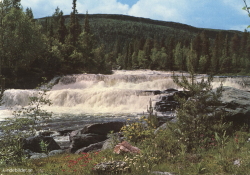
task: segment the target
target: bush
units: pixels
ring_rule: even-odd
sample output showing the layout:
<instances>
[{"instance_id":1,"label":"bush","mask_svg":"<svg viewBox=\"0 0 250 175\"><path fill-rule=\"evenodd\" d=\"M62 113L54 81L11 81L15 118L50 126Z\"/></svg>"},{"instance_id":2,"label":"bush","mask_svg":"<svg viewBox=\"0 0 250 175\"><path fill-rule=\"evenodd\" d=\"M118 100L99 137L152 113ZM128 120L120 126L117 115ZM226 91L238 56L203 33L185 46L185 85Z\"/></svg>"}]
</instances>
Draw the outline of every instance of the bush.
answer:
<instances>
[{"instance_id":1,"label":"bush","mask_svg":"<svg viewBox=\"0 0 250 175\"><path fill-rule=\"evenodd\" d=\"M34 136L38 127L41 122L46 120L50 118L52 114L40 108L44 105L51 105L51 101L46 98L46 92L50 89L51 85L43 83L40 86L30 99L30 104L26 107L24 107L19 110L13 112L13 117L8 118L4 121L0 123L0 127L2 131L2 135L0 137L0 164L4 165L13 164L13 165L22 163L25 159L24 152L22 148L22 139L30 136Z\"/></svg>"},{"instance_id":2,"label":"bush","mask_svg":"<svg viewBox=\"0 0 250 175\"><path fill-rule=\"evenodd\" d=\"M181 140L181 143L187 146L188 151L192 150L196 151L201 148L209 148L211 144L214 144L215 137L214 136L216 132L218 135L222 135L231 127L230 123L224 123L223 116L226 113L220 108L222 105L219 99L221 96L223 90L222 86L216 90L212 90L211 81L212 83L212 77L208 77L206 81L204 77L199 81L195 80L195 76L191 71L190 75L190 79L184 76L181 77L181 81L175 74L173 77L174 82L178 85L183 88L185 93L187 93L191 96L188 100L179 98L176 99L180 102L180 107L176 111L177 116L178 120L176 123L171 123L170 127L177 139Z\"/></svg>"}]
</instances>

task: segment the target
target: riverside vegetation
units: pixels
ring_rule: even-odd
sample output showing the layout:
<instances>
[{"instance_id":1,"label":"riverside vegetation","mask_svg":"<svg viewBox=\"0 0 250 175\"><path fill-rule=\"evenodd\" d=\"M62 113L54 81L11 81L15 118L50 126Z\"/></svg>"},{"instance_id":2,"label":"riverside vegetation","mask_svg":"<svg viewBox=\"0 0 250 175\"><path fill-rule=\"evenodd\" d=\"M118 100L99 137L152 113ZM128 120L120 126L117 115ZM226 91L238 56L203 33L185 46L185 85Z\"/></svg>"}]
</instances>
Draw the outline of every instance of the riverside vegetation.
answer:
<instances>
[{"instance_id":1,"label":"riverside vegetation","mask_svg":"<svg viewBox=\"0 0 250 175\"><path fill-rule=\"evenodd\" d=\"M153 113L151 102L148 108L149 117L142 117L139 122L129 123L122 128L121 132L130 143L141 149L141 154L114 154L112 149L75 155L76 154L63 154L50 157L33 160L25 159L19 140L19 138L27 135L13 135L13 131L18 131L21 124L29 123L34 124L36 118L42 111L35 109L40 109L40 103L38 108L31 108L32 117L25 112L23 118L17 117L15 121L11 120L11 124L3 130L10 135L6 140L1 140L1 151L0 156L1 168L6 169L28 169L37 174L95 174L94 167L97 163L112 161L125 161L127 166L122 169L131 171L120 172L120 174L150 174L154 171L172 172L178 174L244 174L250 171L250 156L248 139L250 138L249 129L247 125L241 127L237 126L230 122L224 120L224 115L229 115L222 110L216 109L220 104L219 98L223 89L222 86L216 90L212 90L211 82L213 78L203 79L197 83L194 78L194 74L190 66L190 78L173 76L174 81L188 92L191 97L187 100L179 98L180 106L176 111L178 122L167 122L166 127L159 128L156 133L157 123L156 117ZM36 98L39 102L48 102L42 92L42 96ZM42 148L46 153L46 143L41 143ZM13 127L12 132L8 129L9 126ZM116 172L109 172L106 174L116 174ZM118 140L114 136L113 140ZM33 131L33 127L29 128ZM7 143L2 141L9 141Z\"/></svg>"},{"instance_id":2,"label":"riverside vegetation","mask_svg":"<svg viewBox=\"0 0 250 175\"><path fill-rule=\"evenodd\" d=\"M129 124L121 129L127 141L141 149L141 155L130 154L120 155L114 154L112 149L98 152L84 153L80 155L63 154L36 160L29 160L25 158L20 139L34 134L38 121L48 118L52 115L40 109L43 104L52 104L45 97L47 89L38 92L38 96L32 97L30 106L15 112L14 117L1 124L3 134L0 143L0 172L7 169L24 169L31 170L35 174L94 174L93 168L95 164L105 161L123 161L128 163L126 168L131 170L121 174L149 174L153 171L164 171L179 174L245 174L250 172L249 129L248 124L240 127L224 120L224 115L229 115L217 108L220 104L219 98L223 88L218 88L216 92L212 90L211 84L212 78L198 82L194 81L194 72L204 72L218 70L222 73L232 71L237 73L249 71L249 58L247 50L250 39L246 31L241 38L236 33L229 43L229 38L218 34L215 40L209 40L204 32L196 37L192 42L175 43L173 38L169 38L168 43L164 40L161 45L154 44L156 49L152 50L152 37L138 39L136 43L147 40L132 52L133 44L126 43L126 47L115 57L115 63L119 63L124 68L131 68L131 59L134 67L138 65L143 68L153 68L173 70L177 69L188 70L191 75L190 79L184 77L180 79L174 76L174 81L192 95L189 100L179 99L180 106L176 111L178 119L176 123L166 122L166 128L159 129L155 134L157 123L156 116L152 115L152 106L149 107L150 118L143 118L138 122ZM100 70L109 70L112 65L108 65L110 55L106 56L107 60L100 60L103 56L103 47L93 47L92 36L89 32L88 17L85 21L84 30L81 32L76 14L76 0L73 0L73 9L68 30L64 24L64 18L58 8L52 19L58 19L58 30L50 24L43 28L33 19L32 10L28 9L23 13L20 4L20 0L2 0L0 4L1 17L0 30L1 34L0 43L0 74L7 78L6 83L9 87L21 87L20 83L34 74L33 80L43 75L50 76L57 74L73 73L73 69L78 72L91 72L90 68L94 66L93 72ZM45 143L41 143L42 151L47 152ZM47 67L52 68L45 72L41 71ZM158 68L159 64L164 66ZM16 19L14 23L11 19Z\"/></svg>"}]
</instances>

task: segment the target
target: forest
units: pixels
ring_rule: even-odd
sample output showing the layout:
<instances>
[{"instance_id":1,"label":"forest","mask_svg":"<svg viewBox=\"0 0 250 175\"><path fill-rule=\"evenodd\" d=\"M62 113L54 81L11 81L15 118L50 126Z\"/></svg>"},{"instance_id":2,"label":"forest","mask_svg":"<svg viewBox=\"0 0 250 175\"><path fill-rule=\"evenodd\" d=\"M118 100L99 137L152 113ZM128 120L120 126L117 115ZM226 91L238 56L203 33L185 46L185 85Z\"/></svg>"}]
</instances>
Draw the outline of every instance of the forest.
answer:
<instances>
[{"instance_id":1,"label":"forest","mask_svg":"<svg viewBox=\"0 0 250 175\"><path fill-rule=\"evenodd\" d=\"M160 21L123 15L111 15L101 14L89 15L87 11L86 14L78 14L76 0L73 0L72 7L72 11L70 15L64 15L63 11L57 7L51 16L38 19L34 19L32 8L22 9L21 0L4 0L0 2L0 73L1 87L10 88L34 88L40 83L43 77L50 79L56 76L60 76L69 74L90 73L94 73L111 74L113 69L145 69L174 71L187 71L193 67L196 73L203 73L215 75L222 74L248 74L250 70L250 37L248 32L197 28L184 24Z\"/></svg>"}]
</instances>

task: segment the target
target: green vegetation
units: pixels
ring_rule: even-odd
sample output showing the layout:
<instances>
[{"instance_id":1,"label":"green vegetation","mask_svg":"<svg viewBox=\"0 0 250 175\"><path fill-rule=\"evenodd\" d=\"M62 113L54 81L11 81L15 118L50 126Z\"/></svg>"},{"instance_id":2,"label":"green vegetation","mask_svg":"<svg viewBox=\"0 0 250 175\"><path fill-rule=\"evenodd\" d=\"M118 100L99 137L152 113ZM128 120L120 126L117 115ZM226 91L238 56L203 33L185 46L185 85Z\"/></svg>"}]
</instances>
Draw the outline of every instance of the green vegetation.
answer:
<instances>
[{"instance_id":1,"label":"green vegetation","mask_svg":"<svg viewBox=\"0 0 250 175\"><path fill-rule=\"evenodd\" d=\"M188 25L171 22L166 22L128 16L122 15L110 15L100 14L96 15L82 14L78 14L75 0L73 0L72 7L72 11L70 15L64 15L58 6L53 14L49 17L34 20L31 8L27 8L24 12L21 6L21 0L2 0L0 4L0 68L1 82L4 78L6 88L32 88L36 87L38 83L42 81L41 77L46 77L50 79L57 75L61 75L83 73L111 73L111 69L136 69L140 68L144 69L165 70L188 70L188 64L193 64L196 73L221 74L229 73L238 74L249 74L249 68L250 64L249 57L250 38L248 32L231 31L207 29L196 28Z\"/></svg>"},{"instance_id":2,"label":"green vegetation","mask_svg":"<svg viewBox=\"0 0 250 175\"><path fill-rule=\"evenodd\" d=\"M180 24L155 21L118 15L99 15L92 19L90 15L77 15L76 0L73 0L73 11L68 19L58 7L50 18L34 20L31 9L22 10L19 0L2 0L0 4L0 63L1 97L6 83L6 87L28 87L33 86L39 82L42 76L51 77L57 74L84 73L109 73L112 67L120 66L125 69L142 68L147 68L163 70L185 70L190 72L190 78L173 76L174 81L192 97L187 100L179 98L180 107L176 110L178 121L174 123L168 122L165 127L155 131L157 124L156 117L153 113L151 101L148 108L149 116L135 123L130 123L121 129L127 141L141 149L141 154L114 154L112 150L107 150L99 152L85 153L79 155L65 154L34 160L26 159L23 152L21 138L34 135L38 122L49 118L51 114L41 109L42 105L51 103L45 97L48 88L39 89L34 97L30 98L31 102L28 107L15 112L14 117L0 123L3 134L0 141L0 174L12 169L26 169L35 174L94 174L93 166L101 162L114 161L125 161L128 165L123 169L131 169L122 174L148 174L152 171L165 171L180 174L247 174L250 170L249 142L249 126L242 126L239 130L231 123L224 120L225 111L219 109L222 87L212 91L211 78L195 81L194 76L196 72L216 74L221 73L248 73L250 64L249 57L250 38L248 32L242 32L203 30ZM47 143L41 141L40 145L42 150L47 153ZM31 81L29 84L25 84L26 80Z\"/></svg>"},{"instance_id":3,"label":"green vegetation","mask_svg":"<svg viewBox=\"0 0 250 175\"><path fill-rule=\"evenodd\" d=\"M15 165L22 164L26 158L24 154L24 150L22 149L23 143L22 139L26 138L30 136L34 136L36 133L36 131L41 129L41 121L45 122L51 118L52 113L46 111L41 108L45 105L51 105L51 101L46 98L46 92L51 88L51 84L42 83L39 88L37 88L33 95L30 98L30 102L28 106L14 111L13 113L13 117L7 118L3 121L1 121L0 126L1 130L0 143L0 167L6 165ZM46 143L40 143L41 149L46 152Z\"/></svg>"},{"instance_id":4,"label":"green vegetation","mask_svg":"<svg viewBox=\"0 0 250 175\"><path fill-rule=\"evenodd\" d=\"M118 170L127 170L121 174L140 174L142 175L149 174L153 171L158 171L171 172L179 174L244 174L250 171L249 143L248 140L250 136L248 126L243 126L239 129L234 128L232 123L223 120L226 113L219 109L220 103L218 99L221 95L222 87L216 90L212 90L211 84L212 80L209 76L208 80L195 81L192 65L190 68L190 78L173 76L174 81L181 87L192 97L188 99L176 98L180 103L180 107L176 110L178 119L176 123L166 122L166 127L161 127L156 132L157 122L156 117L153 113L152 106L150 101L148 109L149 117L144 117L139 121L135 123L128 122L121 130L127 140L133 145L141 149L141 154L128 154L130 153L116 154L112 150L108 150L79 154L63 154L50 157L33 160L22 159L18 162L9 161L2 164L3 170L10 169L24 169L29 170L36 174L95 174L94 167L97 164L103 162L122 161L126 162L126 166ZM39 144L46 153L46 143ZM15 152L16 159L22 156Z\"/></svg>"}]
</instances>

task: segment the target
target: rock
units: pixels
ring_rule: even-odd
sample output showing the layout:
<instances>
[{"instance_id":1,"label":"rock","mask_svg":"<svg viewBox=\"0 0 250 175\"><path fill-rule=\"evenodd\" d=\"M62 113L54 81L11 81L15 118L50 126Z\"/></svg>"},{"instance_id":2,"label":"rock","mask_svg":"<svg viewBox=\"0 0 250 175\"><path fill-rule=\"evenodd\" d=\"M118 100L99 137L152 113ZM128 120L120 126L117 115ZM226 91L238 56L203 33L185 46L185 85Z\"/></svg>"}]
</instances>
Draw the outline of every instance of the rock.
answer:
<instances>
[{"instance_id":1,"label":"rock","mask_svg":"<svg viewBox=\"0 0 250 175\"><path fill-rule=\"evenodd\" d=\"M133 153L137 153L139 154L141 152L139 148L133 146L127 142L126 141L122 141L124 142L118 144L118 145L115 146L114 151L115 153L119 154L125 152Z\"/></svg>"},{"instance_id":2,"label":"rock","mask_svg":"<svg viewBox=\"0 0 250 175\"><path fill-rule=\"evenodd\" d=\"M249 125L250 115L250 93L245 91L230 87L223 87L222 97L220 99L223 104L223 107L225 111L229 113L229 115L226 115L226 120L229 121L233 121L235 125L236 124L248 123Z\"/></svg>"},{"instance_id":3,"label":"rock","mask_svg":"<svg viewBox=\"0 0 250 175\"><path fill-rule=\"evenodd\" d=\"M48 157L49 156L44 153L36 153L34 154L29 158L32 159L39 159Z\"/></svg>"},{"instance_id":4,"label":"rock","mask_svg":"<svg viewBox=\"0 0 250 175\"><path fill-rule=\"evenodd\" d=\"M118 132L120 133L113 133L108 135L109 139L107 139L103 145L102 150L111 149L113 149L116 144L117 146L117 144L122 142L123 140L124 142L124 137L122 133Z\"/></svg>"},{"instance_id":5,"label":"rock","mask_svg":"<svg viewBox=\"0 0 250 175\"><path fill-rule=\"evenodd\" d=\"M61 136L65 136L70 134L70 133L74 131L72 130L66 129L64 130L60 130L58 131Z\"/></svg>"},{"instance_id":6,"label":"rock","mask_svg":"<svg viewBox=\"0 0 250 175\"><path fill-rule=\"evenodd\" d=\"M86 147L92 144L96 143L101 142L107 139L108 138L104 135L92 134L81 134L83 135L78 135L73 137L72 140L72 142L68 151L71 151L69 152L73 153L78 150L84 147Z\"/></svg>"},{"instance_id":7,"label":"rock","mask_svg":"<svg viewBox=\"0 0 250 175\"><path fill-rule=\"evenodd\" d=\"M107 139L104 143L102 147L102 150L111 149L115 148L114 147L114 145L116 145L113 140L114 139L109 138L111 139Z\"/></svg>"},{"instance_id":8,"label":"rock","mask_svg":"<svg viewBox=\"0 0 250 175\"><path fill-rule=\"evenodd\" d=\"M158 134L160 130L166 130L167 128L167 123L165 123L163 124L154 131L155 136L157 134Z\"/></svg>"},{"instance_id":9,"label":"rock","mask_svg":"<svg viewBox=\"0 0 250 175\"><path fill-rule=\"evenodd\" d=\"M69 137L70 136L55 136L53 137L54 139L61 148L61 149L65 150L63 149L68 149L69 148L71 143L70 144Z\"/></svg>"},{"instance_id":10,"label":"rock","mask_svg":"<svg viewBox=\"0 0 250 175\"><path fill-rule=\"evenodd\" d=\"M32 151L33 152L41 153L42 152L40 144L42 140L44 142L47 144L48 144L47 150L49 151L56 150L62 149L60 147L55 141L52 137L40 136L33 136L35 137L30 137L22 140L23 144L23 148L24 150L28 149Z\"/></svg>"},{"instance_id":11,"label":"rock","mask_svg":"<svg viewBox=\"0 0 250 175\"><path fill-rule=\"evenodd\" d=\"M115 132L119 132L122 127L123 127L125 123L123 122L107 122L109 123L104 123L92 124L85 126L81 131L82 134L94 133L95 134L106 135L112 131Z\"/></svg>"},{"instance_id":12,"label":"rock","mask_svg":"<svg viewBox=\"0 0 250 175\"><path fill-rule=\"evenodd\" d=\"M234 161L233 160L233 164L239 167L241 165L241 161L242 160L238 159Z\"/></svg>"},{"instance_id":13,"label":"rock","mask_svg":"<svg viewBox=\"0 0 250 175\"><path fill-rule=\"evenodd\" d=\"M114 161L110 162L100 163L94 166L93 171L100 175L105 174L115 173L116 174L120 173L129 172L131 171L129 167L128 167L126 162L120 161Z\"/></svg>"},{"instance_id":14,"label":"rock","mask_svg":"<svg viewBox=\"0 0 250 175\"><path fill-rule=\"evenodd\" d=\"M58 154L62 154L66 152L63 150L52 150L54 151L50 151L48 155L49 156L53 156Z\"/></svg>"},{"instance_id":15,"label":"rock","mask_svg":"<svg viewBox=\"0 0 250 175\"><path fill-rule=\"evenodd\" d=\"M170 89L165 90L160 93L164 95L160 96L159 100L156 102L154 107L155 111L159 112L174 111L179 105L180 104L176 101L175 97L178 97L187 99L190 95L189 96L188 92L179 91L175 89L170 88Z\"/></svg>"},{"instance_id":16,"label":"rock","mask_svg":"<svg viewBox=\"0 0 250 175\"><path fill-rule=\"evenodd\" d=\"M89 133L93 134L104 135L106 136L108 134L112 131L115 132L119 132L122 127L123 127L125 123L123 122L106 122L108 123L103 123L89 124L85 126L84 127L84 128L77 130L71 132L69 136L70 141L72 141L72 137L77 136L84 134L89 134Z\"/></svg>"},{"instance_id":17,"label":"rock","mask_svg":"<svg viewBox=\"0 0 250 175\"><path fill-rule=\"evenodd\" d=\"M104 143L106 142L104 140L103 142L99 142L94 144L92 144L87 147L82 148L76 151L75 154L79 154L85 152L85 153L93 151L97 151L101 149L102 148Z\"/></svg>"},{"instance_id":18,"label":"rock","mask_svg":"<svg viewBox=\"0 0 250 175\"><path fill-rule=\"evenodd\" d=\"M36 153L34 153L34 152L28 149L27 149L25 150L24 151L24 155L28 156L26 157L29 158Z\"/></svg>"}]
</instances>

